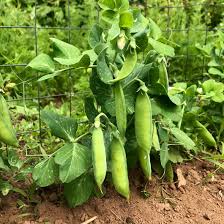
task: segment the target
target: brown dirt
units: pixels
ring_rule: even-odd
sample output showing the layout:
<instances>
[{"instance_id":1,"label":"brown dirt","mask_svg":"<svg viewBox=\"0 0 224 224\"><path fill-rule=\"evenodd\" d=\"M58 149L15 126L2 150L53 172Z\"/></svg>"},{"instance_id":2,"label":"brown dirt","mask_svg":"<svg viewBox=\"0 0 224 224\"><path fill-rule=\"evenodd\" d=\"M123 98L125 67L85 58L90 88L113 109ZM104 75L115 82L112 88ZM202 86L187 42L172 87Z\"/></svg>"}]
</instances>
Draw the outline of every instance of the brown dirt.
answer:
<instances>
[{"instance_id":1,"label":"brown dirt","mask_svg":"<svg viewBox=\"0 0 224 224\"><path fill-rule=\"evenodd\" d=\"M111 187L103 199L94 198L84 205L73 209L67 208L65 203L61 202L57 197L57 192L51 192L51 194L43 193L37 199L42 202L34 205L31 202L21 208L17 206L18 195L14 194L2 199L0 210L0 224L8 223L29 224L37 224L41 223L50 224L79 224L91 219L97 218L91 223L96 224L110 223L115 224L125 223L130 224L184 224L188 223L199 224L224 224L224 174L215 172L213 167L208 164L199 162L190 163L178 166L186 180L186 185L177 189L178 183L171 185L163 183L155 178L150 182L149 186L145 187L146 192L150 193L149 198L144 198L141 192L141 186L142 180L136 180L131 182L131 189L132 195L129 203L118 195Z\"/></svg>"}]
</instances>

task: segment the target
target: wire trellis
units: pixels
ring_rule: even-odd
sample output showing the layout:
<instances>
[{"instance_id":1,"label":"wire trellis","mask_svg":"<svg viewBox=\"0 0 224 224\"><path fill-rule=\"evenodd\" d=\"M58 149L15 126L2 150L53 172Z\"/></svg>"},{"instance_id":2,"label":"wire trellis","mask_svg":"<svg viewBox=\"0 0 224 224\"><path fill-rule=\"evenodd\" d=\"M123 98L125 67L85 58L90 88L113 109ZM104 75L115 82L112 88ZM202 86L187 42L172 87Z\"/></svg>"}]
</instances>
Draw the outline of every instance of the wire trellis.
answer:
<instances>
[{"instance_id":1,"label":"wire trellis","mask_svg":"<svg viewBox=\"0 0 224 224\"><path fill-rule=\"evenodd\" d=\"M192 54L189 50L191 35L192 32L198 32L198 36L204 33L204 44L207 44L208 34L211 31L224 31L224 27L212 28L208 27L205 23L205 28L191 27L190 25L184 28L172 28L171 23L171 17L172 19L171 10L183 10L187 5L182 3L174 5L173 1L167 0L165 6L160 4L165 0L153 3L149 0L145 0L142 5L145 16L150 16L150 12L154 10L164 10L157 16L163 17L166 22L166 29L162 28L162 32L169 37L171 33L178 33L185 32L186 50L184 54L177 54L173 59L183 59L184 61L183 71L184 77L183 81L187 81L187 72L189 65L189 60L193 58L199 56L196 54ZM38 55L38 37L39 31L44 30L59 30L67 32L67 39L68 43L72 43L71 39L72 31L88 31L88 28L84 27L74 26L71 20L71 0L67 0L66 4L67 10L67 15L66 22L65 26L42 26L38 25L38 16L37 12L38 2L39 1L35 0L34 9L33 25L20 25L22 26L15 25L11 26L5 25L0 25L0 30L9 30L14 29L25 30L29 30L33 31L34 47L35 55ZM37 100L38 106L38 119L39 127L32 130L23 132L19 132L19 135L27 135L28 131L31 134L35 132L39 132L39 139L41 144L42 134L43 130L40 116L41 110L41 100L46 99L50 100L59 97L67 97L69 104L69 112L71 116L72 110L72 98L76 95L81 96L84 92L78 93L74 93L73 88L74 83L73 83L71 71L67 71L67 85L68 89L67 93L59 94L54 94L42 96L41 91L40 85L41 84L37 83L37 92L36 96L29 97L24 94L24 98L16 98L8 102L27 101ZM196 7L200 7L204 6L206 10L213 8L223 7L224 3L211 4L206 2L204 3L189 3L188 7L192 8ZM0 64L0 68L14 68L18 67L25 68L28 63L23 61L17 64L13 63L9 64ZM40 76L40 74L36 72L36 76L29 79L20 83L24 85L32 82ZM205 71L205 59L204 57L201 66L202 70L201 71L202 75ZM99 8L96 3L96 9L97 13L96 17L96 21L99 21ZM189 17L187 16L186 20L188 21Z\"/></svg>"}]
</instances>

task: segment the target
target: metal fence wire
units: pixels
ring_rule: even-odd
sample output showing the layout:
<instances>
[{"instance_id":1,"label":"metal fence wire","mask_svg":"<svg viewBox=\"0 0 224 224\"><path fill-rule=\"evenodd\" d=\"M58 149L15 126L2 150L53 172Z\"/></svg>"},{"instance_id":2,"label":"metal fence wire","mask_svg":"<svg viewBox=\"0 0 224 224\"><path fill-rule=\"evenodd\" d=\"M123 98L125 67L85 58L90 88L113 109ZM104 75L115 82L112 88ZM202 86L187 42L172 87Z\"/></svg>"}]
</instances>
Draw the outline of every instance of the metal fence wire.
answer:
<instances>
[{"instance_id":1,"label":"metal fence wire","mask_svg":"<svg viewBox=\"0 0 224 224\"><path fill-rule=\"evenodd\" d=\"M217 0L210 1L206 0L202 2L189 0L140 0L138 1L130 1L131 4L141 8L146 16L152 18L160 26L166 37L172 40L181 46L181 50L177 51L174 59L171 59L169 65L169 72L175 81L175 74L181 73L182 80L177 81L187 81L196 79L201 76L192 77L188 74L196 72L203 74L205 72L206 62L205 58L199 60L197 52L193 51L191 46L199 41L202 45L207 43L209 33L218 30L224 31L224 22L220 23L221 25L214 27L210 26L208 22L201 22L202 18L201 14L204 13L204 20L206 20L206 15L211 15L212 11L214 13L221 8L224 10L224 2ZM43 130L40 116L42 100L48 100L50 101L60 97L65 97L69 103L70 116L74 105L72 105L73 99L79 93L75 93L73 88L74 82L72 71L67 72L67 91L64 93L51 93L46 95L42 95L42 89L40 83L35 81L39 76L41 74L36 73L25 80L21 78L26 66L29 61L16 61L16 63L0 63L0 73L3 77L11 73L18 79L17 85L23 85L23 92L22 96L14 97L7 101L13 105L20 101L24 102L25 105L28 102L35 102L38 110L38 127L32 127L28 130L18 132L18 135L25 136L28 134L39 133L39 140L42 141L42 134ZM31 23L34 25L7 25L0 21L0 34L4 32L12 33L18 30L22 33L25 32L29 32L31 39L26 41L33 41L35 55L38 55L40 42L39 41L39 36L43 30L55 31L58 30L65 33L68 43L76 44L72 38L75 35L79 35L83 32L88 33L89 27L74 25L71 15L71 10L75 1L66 0L66 23L62 26L40 26L38 22L38 14L41 6L38 0L33 0L33 15ZM36 96L30 96L26 94L26 90L27 86L35 88ZM97 1L94 1L96 14L95 21L99 21L99 8L97 5ZM192 17L198 17L198 19L192 26ZM196 68L192 68L192 61L197 61ZM11 47L10 39L5 47ZM82 40L82 35L75 39ZM77 1L81 4L87 0ZM0 35L0 43L4 44L2 39ZM18 36L18 45L21 40ZM178 64L181 70L176 69ZM87 14L90 9L86 7ZM0 4L5 3L0 0ZM179 25L181 21L183 25ZM1 18L5 15L0 15ZM47 40L48 36L46 36L46 42ZM49 87L47 84L45 87Z\"/></svg>"}]
</instances>

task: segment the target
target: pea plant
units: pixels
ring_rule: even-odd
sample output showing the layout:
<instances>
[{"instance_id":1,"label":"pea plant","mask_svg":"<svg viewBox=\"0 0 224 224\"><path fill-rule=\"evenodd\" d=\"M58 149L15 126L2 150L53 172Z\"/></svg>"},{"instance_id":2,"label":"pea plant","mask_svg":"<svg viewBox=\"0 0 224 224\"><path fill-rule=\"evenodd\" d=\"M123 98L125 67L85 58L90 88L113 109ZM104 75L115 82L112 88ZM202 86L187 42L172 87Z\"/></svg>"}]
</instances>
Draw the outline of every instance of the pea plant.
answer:
<instances>
[{"instance_id":1,"label":"pea plant","mask_svg":"<svg viewBox=\"0 0 224 224\"><path fill-rule=\"evenodd\" d=\"M69 70L73 71L85 69L90 73L89 86L92 92L92 96L85 99L85 113L88 120L86 127L87 132L78 135L77 130L79 126L77 120L72 117L66 117L51 111L43 110L41 114L42 120L48 125L52 134L64 140L64 145L51 154L43 153L43 159L34 167L33 178L37 185L44 187L57 183L62 183L64 187L64 194L70 206L74 207L85 202L93 195L104 194L105 190L104 184L105 180L112 183L118 193L129 200L130 196L128 172L128 168L140 167L147 182L152 178L152 170L166 177L169 182L173 180L172 163L181 162L188 157L189 152L194 151L196 146L190 137L180 129L183 116L183 96L177 92L170 90L167 69L167 58L175 55L174 50L169 41L164 38L159 27L152 19L144 17L139 9L129 8L129 0L100 0L98 3L101 9L99 22L92 27L89 36L89 45L91 49L82 52L74 46L52 37L53 51L52 57L42 53L32 60L27 66L44 74L37 80L40 82L63 74Z\"/></svg>"}]
</instances>

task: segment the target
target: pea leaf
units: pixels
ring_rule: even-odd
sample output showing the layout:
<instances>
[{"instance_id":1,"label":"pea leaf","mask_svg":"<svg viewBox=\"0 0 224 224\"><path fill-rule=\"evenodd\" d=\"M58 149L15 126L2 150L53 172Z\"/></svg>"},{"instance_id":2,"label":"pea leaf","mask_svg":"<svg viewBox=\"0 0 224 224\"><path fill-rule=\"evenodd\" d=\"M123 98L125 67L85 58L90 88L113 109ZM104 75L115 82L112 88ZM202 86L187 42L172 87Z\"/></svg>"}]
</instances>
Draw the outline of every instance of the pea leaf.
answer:
<instances>
[{"instance_id":1,"label":"pea leaf","mask_svg":"<svg viewBox=\"0 0 224 224\"><path fill-rule=\"evenodd\" d=\"M203 91L205 92L207 98L211 98L214 101L220 103L224 101L224 84L220 82L216 82L215 80L211 79L210 79L206 81L202 84Z\"/></svg>"},{"instance_id":2,"label":"pea leaf","mask_svg":"<svg viewBox=\"0 0 224 224\"><path fill-rule=\"evenodd\" d=\"M38 71L47 73L51 73L55 71L55 67L54 63L50 57L46 54L42 53L43 54L40 54L31 61L27 66L27 67L31 67L33 69Z\"/></svg>"},{"instance_id":3,"label":"pea leaf","mask_svg":"<svg viewBox=\"0 0 224 224\"><path fill-rule=\"evenodd\" d=\"M115 4L114 0L99 0L98 3L101 8L105 10L110 9L114 9L115 5Z\"/></svg>"},{"instance_id":4,"label":"pea leaf","mask_svg":"<svg viewBox=\"0 0 224 224\"><path fill-rule=\"evenodd\" d=\"M89 35L88 41L91 48L95 48L101 41L101 37L103 32L103 30L99 25L95 24L92 28Z\"/></svg>"},{"instance_id":5,"label":"pea leaf","mask_svg":"<svg viewBox=\"0 0 224 224\"><path fill-rule=\"evenodd\" d=\"M33 170L32 176L33 178L40 187L45 187L50 185L54 183L56 180L58 176L58 166L55 164L53 156L42 161L35 166Z\"/></svg>"},{"instance_id":6,"label":"pea leaf","mask_svg":"<svg viewBox=\"0 0 224 224\"><path fill-rule=\"evenodd\" d=\"M132 33L136 33L141 32L145 30L147 28L148 24L149 21L142 15L141 10L137 9L134 9L133 12L133 16L134 22L133 26L130 31Z\"/></svg>"},{"instance_id":7,"label":"pea leaf","mask_svg":"<svg viewBox=\"0 0 224 224\"><path fill-rule=\"evenodd\" d=\"M89 121L93 123L96 116L99 114L96 108L95 107L94 102L94 98L92 97L88 97L86 98L85 99L85 113L89 120Z\"/></svg>"},{"instance_id":8,"label":"pea leaf","mask_svg":"<svg viewBox=\"0 0 224 224\"><path fill-rule=\"evenodd\" d=\"M93 191L94 187L93 177L89 174L83 174L83 175L79 177L73 181L64 185L64 194L67 201L70 207L75 207L82 204L87 201L90 197Z\"/></svg>"},{"instance_id":9,"label":"pea leaf","mask_svg":"<svg viewBox=\"0 0 224 224\"><path fill-rule=\"evenodd\" d=\"M173 163L182 163L183 162L183 158L178 150L174 149L171 148L168 153L169 154L168 157L169 155L169 160Z\"/></svg>"},{"instance_id":10,"label":"pea leaf","mask_svg":"<svg viewBox=\"0 0 224 224\"><path fill-rule=\"evenodd\" d=\"M168 150L169 152L168 145L166 142L164 142L161 147L160 154L160 162L163 168L165 169L166 165L169 160L169 155Z\"/></svg>"},{"instance_id":11,"label":"pea leaf","mask_svg":"<svg viewBox=\"0 0 224 224\"><path fill-rule=\"evenodd\" d=\"M55 38L50 38L54 45L55 49L54 54L55 52L56 57L54 57L54 60L63 65L72 65L78 63L81 59L82 57L79 49L72 45L62 41Z\"/></svg>"},{"instance_id":12,"label":"pea leaf","mask_svg":"<svg viewBox=\"0 0 224 224\"><path fill-rule=\"evenodd\" d=\"M5 164L1 156L0 157L0 169L2 169L8 171L9 169L10 168L6 165Z\"/></svg>"},{"instance_id":13,"label":"pea leaf","mask_svg":"<svg viewBox=\"0 0 224 224\"><path fill-rule=\"evenodd\" d=\"M68 183L72 181L81 175L89 169L91 165L91 154L89 150L83 145L76 143L68 143L61 148L60 148L56 154L55 158L55 162L59 165L59 176L60 180L64 183Z\"/></svg>"},{"instance_id":14,"label":"pea leaf","mask_svg":"<svg viewBox=\"0 0 224 224\"><path fill-rule=\"evenodd\" d=\"M74 139L77 129L78 126L76 120L72 118L60 115L55 113L51 111L42 111L41 114L41 119L48 125L51 130L51 133L57 137L61 138L67 141L74 141Z\"/></svg>"},{"instance_id":15,"label":"pea leaf","mask_svg":"<svg viewBox=\"0 0 224 224\"><path fill-rule=\"evenodd\" d=\"M41 81L47 80L53 78L61 73L59 72L53 72L55 73L45 75L38 79L38 82L43 82Z\"/></svg>"},{"instance_id":16,"label":"pea leaf","mask_svg":"<svg viewBox=\"0 0 224 224\"><path fill-rule=\"evenodd\" d=\"M99 55L97 61L97 71L98 75L102 82L107 83L113 79L113 75L110 69L107 64L106 59L106 49L104 49Z\"/></svg>"},{"instance_id":17,"label":"pea leaf","mask_svg":"<svg viewBox=\"0 0 224 224\"><path fill-rule=\"evenodd\" d=\"M110 41L116 38L120 33L120 28L118 23L113 23L111 27L108 32L108 40Z\"/></svg>"},{"instance_id":18,"label":"pea leaf","mask_svg":"<svg viewBox=\"0 0 224 224\"><path fill-rule=\"evenodd\" d=\"M0 191L1 191L3 196L9 195L8 194L12 189L13 191L13 186L7 181L0 180Z\"/></svg>"},{"instance_id":19,"label":"pea leaf","mask_svg":"<svg viewBox=\"0 0 224 224\"><path fill-rule=\"evenodd\" d=\"M133 22L133 16L131 12L127 11L123 13L120 15L120 21L119 23L120 27L124 28L128 28L130 29L133 25L134 20Z\"/></svg>"},{"instance_id":20,"label":"pea leaf","mask_svg":"<svg viewBox=\"0 0 224 224\"><path fill-rule=\"evenodd\" d=\"M149 22L150 35L151 35L153 39L157 40L162 36L162 32L158 25L151 19L149 17L149 20L150 24Z\"/></svg>"},{"instance_id":21,"label":"pea leaf","mask_svg":"<svg viewBox=\"0 0 224 224\"><path fill-rule=\"evenodd\" d=\"M154 98L151 100L153 115L162 115L167 118L172 120L173 121L178 122L182 117L182 111L180 106L177 106L171 103L168 99L169 98L165 96L161 97L163 96L156 98Z\"/></svg>"},{"instance_id":22,"label":"pea leaf","mask_svg":"<svg viewBox=\"0 0 224 224\"><path fill-rule=\"evenodd\" d=\"M117 10L118 8L120 12L123 12L129 9L129 0L115 0Z\"/></svg>"},{"instance_id":23,"label":"pea leaf","mask_svg":"<svg viewBox=\"0 0 224 224\"><path fill-rule=\"evenodd\" d=\"M8 151L8 161L10 165L10 166L17 167L15 168L19 169L23 166L24 162L25 161L20 160L20 159L15 150L11 149Z\"/></svg>"},{"instance_id":24,"label":"pea leaf","mask_svg":"<svg viewBox=\"0 0 224 224\"><path fill-rule=\"evenodd\" d=\"M90 87L95 97L98 104L101 105L102 109L102 111L107 112L109 112L112 116L115 115L115 111L114 107L115 107L113 99L113 94L111 86L106 84L103 82L101 80L97 74L96 69L94 69L92 70L92 74L90 77ZM112 101L112 105L111 103Z\"/></svg>"},{"instance_id":25,"label":"pea leaf","mask_svg":"<svg viewBox=\"0 0 224 224\"><path fill-rule=\"evenodd\" d=\"M178 128L174 127L170 129L171 132L173 136L177 139L178 143L179 143L185 147L185 148L189 150L193 150L195 146L195 144L189 136L184 132Z\"/></svg>"},{"instance_id":26,"label":"pea leaf","mask_svg":"<svg viewBox=\"0 0 224 224\"><path fill-rule=\"evenodd\" d=\"M111 10L106 10L102 12L101 19L106 22L110 24L116 23L120 21L119 20L118 13Z\"/></svg>"},{"instance_id":27,"label":"pea leaf","mask_svg":"<svg viewBox=\"0 0 224 224\"><path fill-rule=\"evenodd\" d=\"M170 46L155 40L151 38L148 38L149 43L155 51L156 51L160 54L165 56L169 56L171 57L175 56L174 49L174 48Z\"/></svg>"},{"instance_id":28,"label":"pea leaf","mask_svg":"<svg viewBox=\"0 0 224 224\"><path fill-rule=\"evenodd\" d=\"M212 67L210 68L209 68L208 72L213 75L217 75L221 77L222 78L224 78L224 73L219 70L219 69Z\"/></svg>"}]
</instances>

